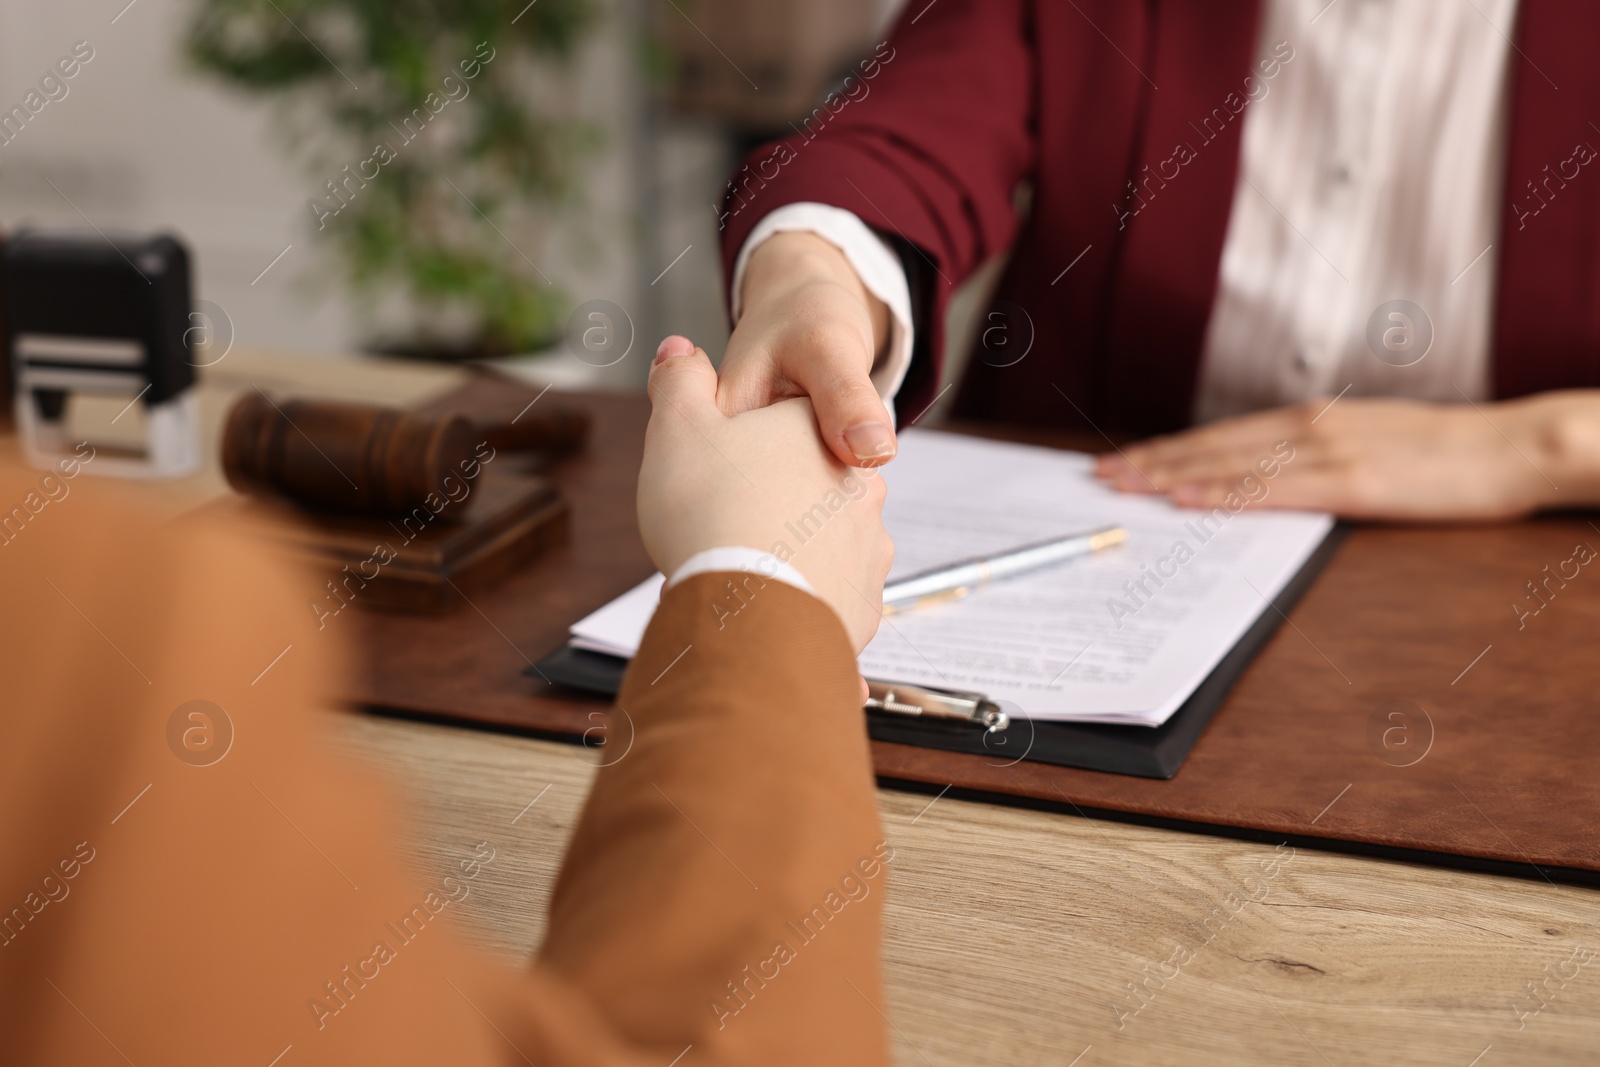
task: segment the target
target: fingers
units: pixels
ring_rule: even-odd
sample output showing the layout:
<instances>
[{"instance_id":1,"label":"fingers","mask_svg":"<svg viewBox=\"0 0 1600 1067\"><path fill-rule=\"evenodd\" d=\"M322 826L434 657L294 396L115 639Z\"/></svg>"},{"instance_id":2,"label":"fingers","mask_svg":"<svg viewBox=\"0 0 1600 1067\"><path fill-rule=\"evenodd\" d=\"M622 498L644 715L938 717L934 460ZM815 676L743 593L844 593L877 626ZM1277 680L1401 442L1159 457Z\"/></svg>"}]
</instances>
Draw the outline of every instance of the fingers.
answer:
<instances>
[{"instance_id":1,"label":"fingers","mask_svg":"<svg viewBox=\"0 0 1600 1067\"><path fill-rule=\"evenodd\" d=\"M1236 482L1242 478L1276 469L1279 464L1269 446L1264 447L1258 442L1248 447L1206 451L1185 455L1175 455L1159 460L1142 462L1138 469L1115 469L1107 477L1115 489L1137 492L1168 492L1191 483L1231 480Z\"/></svg>"},{"instance_id":2,"label":"fingers","mask_svg":"<svg viewBox=\"0 0 1600 1067\"><path fill-rule=\"evenodd\" d=\"M1097 458L1095 473L1121 492L1166 493L1196 483L1211 483L1238 479L1259 473L1271 476L1280 464L1294 457L1296 450L1290 439L1295 437L1303 448L1317 444L1304 438L1304 405L1224 420L1184 432L1143 442Z\"/></svg>"},{"instance_id":3,"label":"fingers","mask_svg":"<svg viewBox=\"0 0 1600 1067\"><path fill-rule=\"evenodd\" d=\"M825 443L838 460L848 466L862 468L878 467L892 459L897 452L897 441L887 409L871 381L868 368L848 353L848 348L817 327L801 355L780 361L764 359L728 360L719 389L719 401L724 414L733 415L795 396L809 396Z\"/></svg>"},{"instance_id":4,"label":"fingers","mask_svg":"<svg viewBox=\"0 0 1600 1067\"><path fill-rule=\"evenodd\" d=\"M1143 464L1135 464L1122 451L1097 455L1094 470L1095 476L1110 482L1112 488L1125 492L1159 493L1163 491L1161 486Z\"/></svg>"},{"instance_id":5,"label":"fingers","mask_svg":"<svg viewBox=\"0 0 1600 1067\"><path fill-rule=\"evenodd\" d=\"M730 417L751 410L755 410L792 397L802 395L801 391L779 374L771 361L764 358L737 358L737 339L731 341L719 375L718 402L724 414Z\"/></svg>"},{"instance_id":6,"label":"fingers","mask_svg":"<svg viewBox=\"0 0 1600 1067\"><path fill-rule=\"evenodd\" d=\"M1281 408L1218 421L1178 433L1130 445L1118 452L1101 455L1097 460L1096 473L1102 477L1112 478L1134 471L1153 476L1153 471L1190 457L1208 453L1228 453L1270 450L1277 442L1298 436L1305 425L1305 405L1295 407Z\"/></svg>"},{"instance_id":7,"label":"fingers","mask_svg":"<svg viewBox=\"0 0 1600 1067\"><path fill-rule=\"evenodd\" d=\"M1272 482L1257 482L1253 493L1242 490L1237 479L1208 481L1182 486L1173 493L1173 503L1183 507L1236 509L1243 500L1243 507L1300 510L1328 511L1345 518L1373 518L1396 517L1385 513L1380 496L1351 476L1350 471L1334 466L1321 466L1286 472L1282 478Z\"/></svg>"},{"instance_id":8,"label":"fingers","mask_svg":"<svg viewBox=\"0 0 1600 1067\"><path fill-rule=\"evenodd\" d=\"M707 354L682 336L672 335L662 341L650 371L648 389L655 412L668 407L686 418L697 418L716 410L717 376Z\"/></svg>"},{"instance_id":9,"label":"fingers","mask_svg":"<svg viewBox=\"0 0 1600 1067\"><path fill-rule=\"evenodd\" d=\"M797 382L811 398L824 441L839 460L849 466L869 468L880 466L890 461L897 452L897 442L887 410L867 374L859 371L841 372L823 365L796 376Z\"/></svg>"}]
</instances>

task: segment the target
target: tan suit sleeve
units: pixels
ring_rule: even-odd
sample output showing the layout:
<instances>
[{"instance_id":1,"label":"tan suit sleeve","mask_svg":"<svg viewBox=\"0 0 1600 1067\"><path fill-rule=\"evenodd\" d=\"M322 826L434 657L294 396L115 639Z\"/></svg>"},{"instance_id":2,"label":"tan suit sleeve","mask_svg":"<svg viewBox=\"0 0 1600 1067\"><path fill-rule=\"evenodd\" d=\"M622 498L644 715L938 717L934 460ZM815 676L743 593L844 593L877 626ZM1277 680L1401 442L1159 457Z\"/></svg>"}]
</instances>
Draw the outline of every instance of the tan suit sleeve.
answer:
<instances>
[{"instance_id":1,"label":"tan suit sleeve","mask_svg":"<svg viewBox=\"0 0 1600 1067\"><path fill-rule=\"evenodd\" d=\"M552 901L550 929L539 960L586 991L620 1034L671 1055L691 1044L729 1062L787 1064L888 1062L878 957L885 872L892 855L878 821L855 661L838 618L822 602L786 584L744 574L694 575L666 594L623 686L609 744L622 745L630 723L633 748L602 769L576 833Z\"/></svg>"},{"instance_id":2,"label":"tan suit sleeve","mask_svg":"<svg viewBox=\"0 0 1600 1067\"><path fill-rule=\"evenodd\" d=\"M666 1064L658 1053L701 1018L655 1010L642 1025L618 995L677 1005L679 987L711 967L704 945L739 945L738 914L692 911L635 880L595 886L559 909L578 932L599 929L623 910L650 953L677 943L666 927L688 934L681 959L639 959L665 985L593 984L614 944L602 931L587 950L576 944L520 974L462 948L450 927L494 846L467 842L450 864L419 873L406 869L395 852L402 820L394 798L369 772L334 756L325 693L345 657L338 617L319 621L306 605L321 582L283 563L246 533L193 523L157 524L113 486L89 476L43 483L41 474L0 463L0 675L6 687L0 743L0 1018L8 1059L32 1064L407 1063ZM636 871L660 861L658 840L617 833L613 845L580 835L565 886L582 883L590 849ZM853 981L876 999L875 950L881 874L870 895L824 934L867 938ZM872 821L870 785L856 719L834 754L860 753L852 825L858 833ZM602 775L593 805L647 806L656 789L611 772ZM803 898L821 872L796 866L774 872L767 891ZM705 714L689 706L675 728L671 707L645 699L645 723L693 734ZM726 1043L707 1036L680 1063L711 1062ZM679 791L688 767L654 778L668 793ZM787 1006L789 1027L801 1029L810 1001ZM795 778L818 772L797 762L786 772ZM616 772L648 754L644 744ZM678 760L698 756L679 744Z\"/></svg>"}]
</instances>

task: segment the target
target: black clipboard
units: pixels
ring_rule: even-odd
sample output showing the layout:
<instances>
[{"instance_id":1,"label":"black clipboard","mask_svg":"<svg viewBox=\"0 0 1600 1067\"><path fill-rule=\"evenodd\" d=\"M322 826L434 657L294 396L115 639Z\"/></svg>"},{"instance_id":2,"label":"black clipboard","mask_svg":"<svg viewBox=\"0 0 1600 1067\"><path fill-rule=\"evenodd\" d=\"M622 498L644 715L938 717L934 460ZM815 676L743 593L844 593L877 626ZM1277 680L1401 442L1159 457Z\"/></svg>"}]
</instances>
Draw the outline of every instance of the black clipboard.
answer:
<instances>
[{"instance_id":1,"label":"black clipboard","mask_svg":"<svg viewBox=\"0 0 1600 1067\"><path fill-rule=\"evenodd\" d=\"M1332 557L1347 531L1343 524L1336 524L1299 570L1182 706L1160 727L1072 723L1014 717L1006 730L992 733L974 725L868 711L869 736L876 740L980 755L999 765L1029 760L1063 766L1156 779L1173 778L1241 674ZM526 675L542 677L558 685L608 697L616 697L629 661L621 657L565 646L522 672Z\"/></svg>"}]
</instances>

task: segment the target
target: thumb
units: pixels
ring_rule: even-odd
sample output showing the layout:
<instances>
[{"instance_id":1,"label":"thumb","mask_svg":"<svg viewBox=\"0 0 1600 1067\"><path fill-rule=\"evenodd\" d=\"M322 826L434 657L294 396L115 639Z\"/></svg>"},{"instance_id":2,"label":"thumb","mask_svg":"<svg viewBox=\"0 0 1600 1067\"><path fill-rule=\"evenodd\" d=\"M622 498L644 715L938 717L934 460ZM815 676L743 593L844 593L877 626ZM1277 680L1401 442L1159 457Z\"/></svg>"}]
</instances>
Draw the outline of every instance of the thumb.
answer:
<instances>
[{"instance_id":1,"label":"thumb","mask_svg":"<svg viewBox=\"0 0 1600 1067\"><path fill-rule=\"evenodd\" d=\"M717 374L706 353L684 337L673 334L662 341L650 370L648 388L654 411L670 408L687 418L699 417L709 410L716 411Z\"/></svg>"},{"instance_id":2,"label":"thumb","mask_svg":"<svg viewBox=\"0 0 1600 1067\"><path fill-rule=\"evenodd\" d=\"M867 374L856 368L829 367L825 361L818 361L794 375L796 382L811 399L823 437L831 451L847 466L876 467L893 460L897 450L897 441L887 409Z\"/></svg>"}]
</instances>

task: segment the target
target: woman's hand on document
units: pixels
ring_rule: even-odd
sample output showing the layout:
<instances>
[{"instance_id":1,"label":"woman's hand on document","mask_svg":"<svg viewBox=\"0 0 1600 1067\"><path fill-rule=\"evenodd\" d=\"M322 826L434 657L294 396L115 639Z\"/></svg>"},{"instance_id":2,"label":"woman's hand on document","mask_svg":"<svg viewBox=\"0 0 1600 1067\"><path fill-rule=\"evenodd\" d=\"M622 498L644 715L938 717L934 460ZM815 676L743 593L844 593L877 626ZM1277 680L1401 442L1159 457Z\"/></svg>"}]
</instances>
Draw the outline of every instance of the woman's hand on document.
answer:
<instances>
[{"instance_id":1,"label":"woman's hand on document","mask_svg":"<svg viewBox=\"0 0 1600 1067\"><path fill-rule=\"evenodd\" d=\"M1168 494L1179 506L1240 508L1247 505L1329 511L1346 518L1437 521L1492 520L1523 516L1538 509L1600 502L1600 402L1593 391L1571 391L1496 403L1440 404L1398 399L1334 398L1227 419L1100 456L1096 473L1120 490Z\"/></svg>"},{"instance_id":2,"label":"woman's hand on document","mask_svg":"<svg viewBox=\"0 0 1600 1067\"><path fill-rule=\"evenodd\" d=\"M717 403L718 376L704 352L676 335L663 341L648 379L652 407L638 489L638 516L644 541L653 561L668 577L694 554L712 548L737 546L757 549L793 566L840 618L857 651L875 632L880 618L882 589L893 555L893 546L880 520L885 488L875 472L843 466L823 445L810 401L799 397L733 416L725 415Z\"/></svg>"}]
</instances>

